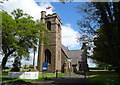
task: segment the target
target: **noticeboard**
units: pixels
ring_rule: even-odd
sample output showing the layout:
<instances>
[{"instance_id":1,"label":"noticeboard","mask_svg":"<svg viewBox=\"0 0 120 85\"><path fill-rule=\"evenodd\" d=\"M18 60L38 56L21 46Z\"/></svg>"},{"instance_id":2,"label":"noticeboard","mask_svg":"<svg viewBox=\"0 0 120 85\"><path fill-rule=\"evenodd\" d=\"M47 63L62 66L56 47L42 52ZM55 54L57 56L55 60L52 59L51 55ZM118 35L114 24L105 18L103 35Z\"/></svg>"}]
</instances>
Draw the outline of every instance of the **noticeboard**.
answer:
<instances>
[{"instance_id":1,"label":"noticeboard","mask_svg":"<svg viewBox=\"0 0 120 85\"><path fill-rule=\"evenodd\" d=\"M42 65L42 71L47 71L48 69L48 63L47 62L43 62Z\"/></svg>"}]
</instances>

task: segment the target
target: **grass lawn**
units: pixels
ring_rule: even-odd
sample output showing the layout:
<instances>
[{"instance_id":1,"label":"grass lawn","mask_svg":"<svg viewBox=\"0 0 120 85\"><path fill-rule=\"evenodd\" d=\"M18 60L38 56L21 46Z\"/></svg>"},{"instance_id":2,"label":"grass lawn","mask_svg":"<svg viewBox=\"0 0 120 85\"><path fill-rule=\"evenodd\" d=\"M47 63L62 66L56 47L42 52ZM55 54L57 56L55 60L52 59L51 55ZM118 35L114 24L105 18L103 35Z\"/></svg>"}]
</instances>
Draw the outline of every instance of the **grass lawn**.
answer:
<instances>
[{"instance_id":1,"label":"grass lawn","mask_svg":"<svg viewBox=\"0 0 120 85\"><path fill-rule=\"evenodd\" d=\"M54 73L48 73L40 74L38 79L18 79L12 78L8 78L8 74L9 70L5 70L7 71L3 71L2 74L2 81L6 81L7 82L21 80L26 82L31 81L35 81L44 80L49 78L56 77L56 74ZM58 77L65 75L72 74L74 73L58 73ZM26 71L22 71L20 72L24 72Z\"/></svg>"},{"instance_id":2,"label":"grass lawn","mask_svg":"<svg viewBox=\"0 0 120 85\"><path fill-rule=\"evenodd\" d=\"M117 73L113 72L105 71L94 71L92 75L88 76L88 81L92 83L97 83L97 85L120 85L119 83L120 81L118 78L118 77ZM91 71L91 73L92 73L92 72Z\"/></svg>"}]
</instances>

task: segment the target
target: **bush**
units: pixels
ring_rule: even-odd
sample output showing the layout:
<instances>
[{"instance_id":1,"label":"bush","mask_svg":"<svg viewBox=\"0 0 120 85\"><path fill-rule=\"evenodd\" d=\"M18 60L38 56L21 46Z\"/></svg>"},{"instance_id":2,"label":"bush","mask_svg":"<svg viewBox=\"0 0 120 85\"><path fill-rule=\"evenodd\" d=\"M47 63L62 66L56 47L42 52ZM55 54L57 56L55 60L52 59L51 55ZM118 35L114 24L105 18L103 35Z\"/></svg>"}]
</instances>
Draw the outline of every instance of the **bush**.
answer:
<instances>
[{"instance_id":1,"label":"bush","mask_svg":"<svg viewBox=\"0 0 120 85\"><path fill-rule=\"evenodd\" d=\"M108 67L109 72L110 71L114 69L113 68L110 64Z\"/></svg>"},{"instance_id":2,"label":"bush","mask_svg":"<svg viewBox=\"0 0 120 85\"><path fill-rule=\"evenodd\" d=\"M25 69L29 68L27 67L29 66L25 64L23 67Z\"/></svg>"},{"instance_id":3,"label":"bush","mask_svg":"<svg viewBox=\"0 0 120 85\"><path fill-rule=\"evenodd\" d=\"M29 65L29 68L33 69L35 67L33 65Z\"/></svg>"},{"instance_id":4,"label":"bush","mask_svg":"<svg viewBox=\"0 0 120 85\"><path fill-rule=\"evenodd\" d=\"M16 67L14 68L12 68L11 71L16 72L20 72L20 68Z\"/></svg>"},{"instance_id":5,"label":"bush","mask_svg":"<svg viewBox=\"0 0 120 85\"><path fill-rule=\"evenodd\" d=\"M92 67L94 68L89 68L89 70L104 70L104 67Z\"/></svg>"}]
</instances>

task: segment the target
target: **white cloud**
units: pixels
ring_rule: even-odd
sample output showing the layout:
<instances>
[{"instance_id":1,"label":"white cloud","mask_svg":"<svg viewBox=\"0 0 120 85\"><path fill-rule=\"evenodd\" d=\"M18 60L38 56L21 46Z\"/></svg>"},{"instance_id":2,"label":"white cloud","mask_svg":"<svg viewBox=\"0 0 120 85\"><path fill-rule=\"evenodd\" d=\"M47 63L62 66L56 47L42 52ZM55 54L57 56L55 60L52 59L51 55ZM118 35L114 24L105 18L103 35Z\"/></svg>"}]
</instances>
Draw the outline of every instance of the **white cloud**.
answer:
<instances>
[{"instance_id":1,"label":"white cloud","mask_svg":"<svg viewBox=\"0 0 120 85\"><path fill-rule=\"evenodd\" d=\"M45 11L48 13L46 14L50 14L53 13L52 9L47 10L45 9L49 6L52 6L54 8L49 2L45 2L39 3L39 7L34 0L20 0L10 1L12 0L5 2L3 5L4 10L10 13L15 9L19 8L23 10L24 12L29 14L30 15L34 17L34 19L40 19L41 13L41 11Z\"/></svg>"},{"instance_id":2,"label":"white cloud","mask_svg":"<svg viewBox=\"0 0 120 85\"><path fill-rule=\"evenodd\" d=\"M73 30L70 24L66 24L62 26L62 44L66 46L67 47L72 48L76 47L80 45L79 42L77 42L78 37L79 33L77 31Z\"/></svg>"}]
</instances>

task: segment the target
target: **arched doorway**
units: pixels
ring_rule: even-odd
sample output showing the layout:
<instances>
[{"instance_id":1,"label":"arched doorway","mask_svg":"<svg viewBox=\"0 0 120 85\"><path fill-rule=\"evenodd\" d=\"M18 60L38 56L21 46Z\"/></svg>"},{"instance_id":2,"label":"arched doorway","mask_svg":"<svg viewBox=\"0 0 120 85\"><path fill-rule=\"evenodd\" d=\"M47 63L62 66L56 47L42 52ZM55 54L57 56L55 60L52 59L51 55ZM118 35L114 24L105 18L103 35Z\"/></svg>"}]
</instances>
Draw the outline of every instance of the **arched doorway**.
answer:
<instances>
[{"instance_id":1,"label":"arched doorway","mask_svg":"<svg viewBox=\"0 0 120 85\"><path fill-rule=\"evenodd\" d=\"M46 63L51 64L51 53L49 49L46 49L45 52L45 62L48 62Z\"/></svg>"}]
</instances>

